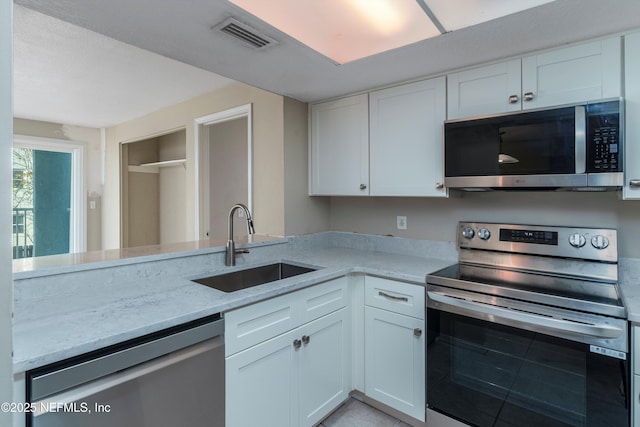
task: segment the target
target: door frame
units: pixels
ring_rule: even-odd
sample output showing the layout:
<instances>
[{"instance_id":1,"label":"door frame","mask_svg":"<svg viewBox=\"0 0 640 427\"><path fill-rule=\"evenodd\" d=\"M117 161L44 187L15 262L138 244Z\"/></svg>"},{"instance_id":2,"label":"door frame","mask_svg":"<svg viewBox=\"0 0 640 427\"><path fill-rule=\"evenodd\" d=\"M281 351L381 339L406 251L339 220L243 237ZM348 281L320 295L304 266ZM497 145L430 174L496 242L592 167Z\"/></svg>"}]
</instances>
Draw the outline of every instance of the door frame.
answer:
<instances>
[{"instance_id":1,"label":"door frame","mask_svg":"<svg viewBox=\"0 0 640 427\"><path fill-rule=\"evenodd\" d=\"M209 217L210 202L209 197L209 185L210 173L208 160L210 155L209 126L241 118L247 118L247 149L248 193L247 197L249 210L253 213L253 143L252 120L252 103L247 104L194 119L194 144L195 150L194 173L195 195L195 240L207 239L210 228Z\"/></svg>"},{"instance_id":2,"label":"door frame","mask_svg":"<svg viewBox=\"0 0 640 427\"><path fill-rule=\"evenodd\" d=\"M86 154L86 144L82 142L77 141L21 135L13 135L13 148L28 148L38 150L67 153L71 153L71 185L69 253L77 253L86 251L87 241L87 219L86 168L85 164Z\"/></svg>"}]
</instances>

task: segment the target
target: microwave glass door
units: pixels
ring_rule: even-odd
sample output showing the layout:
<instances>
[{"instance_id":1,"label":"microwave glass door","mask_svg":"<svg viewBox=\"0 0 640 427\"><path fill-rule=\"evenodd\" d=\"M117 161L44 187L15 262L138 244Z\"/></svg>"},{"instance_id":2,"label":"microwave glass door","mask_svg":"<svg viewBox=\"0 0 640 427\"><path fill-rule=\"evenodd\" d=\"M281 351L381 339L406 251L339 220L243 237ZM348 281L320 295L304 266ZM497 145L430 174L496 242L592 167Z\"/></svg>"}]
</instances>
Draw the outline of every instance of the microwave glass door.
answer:
<instances>
[{"instance_id":1,"label":"microwave glass door","mask_svg":"<svg viewBox=\"0 0 640 427\"><path fill-rule=\"evenodd\" d=\"M445 123L445 176L485 176L547 174L571 174L576 172L575 140L576 136L575 115L575 107L516 114L510 116L492 117L468 121Z\"/></svg>"}]
</instances>

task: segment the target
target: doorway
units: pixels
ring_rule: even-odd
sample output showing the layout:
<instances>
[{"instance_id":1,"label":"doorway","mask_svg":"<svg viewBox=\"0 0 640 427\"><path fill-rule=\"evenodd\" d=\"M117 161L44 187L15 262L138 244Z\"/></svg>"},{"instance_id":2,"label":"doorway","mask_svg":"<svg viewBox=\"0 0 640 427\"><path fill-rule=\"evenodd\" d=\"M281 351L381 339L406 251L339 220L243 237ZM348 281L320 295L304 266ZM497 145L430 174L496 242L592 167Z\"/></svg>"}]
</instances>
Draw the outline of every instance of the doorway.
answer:
<instances>
[{"instance_id":1,"label":"doorway","mask_svg":"<svg viewBox=\"0 0 640 427\"><path fill-rule=\"evenodd\" d=\"M195 223L199 225L198 238L219 241L225 241L227 237L227 221L229 209L236 203L244 203L253 213L252 186L252 137L251 104L250 104L200 118L195 120L196 150L200 166L198 198L201 208L196 210L200 214ZM237 235L242 235L241 229L239 227ZM242 215L239 209L237 215Z\"/></svg>"},{"instance_id":2,"label":"doorway","mask_svg":"<svg viewBox=\"0 0 640 427\"><path fill-rule=\"evenodd\" d=\"M86 215L84 183L84 147L83 143L25 136L14 136L12 159L13 180L12 191L13 228L12 233L13 259L69 253L82 252L86 247Z\"/></svg>"}]
</instances>

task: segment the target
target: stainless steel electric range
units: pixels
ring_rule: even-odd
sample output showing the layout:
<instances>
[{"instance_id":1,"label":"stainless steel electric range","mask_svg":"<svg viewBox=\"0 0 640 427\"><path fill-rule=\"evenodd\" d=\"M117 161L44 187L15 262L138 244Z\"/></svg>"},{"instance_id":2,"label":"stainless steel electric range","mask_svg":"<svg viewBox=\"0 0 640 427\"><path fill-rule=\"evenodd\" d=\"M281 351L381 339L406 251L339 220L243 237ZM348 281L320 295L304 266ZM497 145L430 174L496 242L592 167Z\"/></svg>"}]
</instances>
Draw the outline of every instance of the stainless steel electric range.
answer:
<instances>
[{"instance_id":1,"label":"stainless steel electric range","mask_svg":"<svg viewBox=\"0 0 640 427\"><path fill-rule=\"evenodd\" d=\"M427 422L430 427L464 425L483 426L628 426L630 414L629 385L629 331L617 281L617 230L607 229L462 222L457 228L458 263L427 276Z\"/></svg>"}]
</instances>

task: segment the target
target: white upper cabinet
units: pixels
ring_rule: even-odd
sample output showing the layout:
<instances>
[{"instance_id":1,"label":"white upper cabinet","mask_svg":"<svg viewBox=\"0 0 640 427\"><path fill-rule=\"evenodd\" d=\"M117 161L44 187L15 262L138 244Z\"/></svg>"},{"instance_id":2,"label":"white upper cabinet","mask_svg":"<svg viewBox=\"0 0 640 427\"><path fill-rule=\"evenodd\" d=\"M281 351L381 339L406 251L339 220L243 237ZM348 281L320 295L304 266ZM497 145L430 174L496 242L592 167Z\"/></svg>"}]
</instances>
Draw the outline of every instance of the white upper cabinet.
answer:
<instances>
[{"instance_id":1,"label":"white upper cabinet","mask_svg":"<svg viewBox=\"0 0 640 427\"><path fill-rule=\"evenodd\" d=\"M442 136L446 102L445 77L441 77L373 92L369 94L370 156L370 196L447 196L443 184Z\"/></svg>"},{"instance_id":2,"label":"white upper cabinet","mask_svg":"<svg viewBox=\"0 0 640 427\"><path fill-rule=\"evenodd\" d=\"M310 105L310 195L371 196L447 196L443 186L442 129L446 111L445 77L440 77L329 102Z\"/></svg>"},{"instance_id":3,"label":"white upper cabinet","mask_svg":"<svg viewBox=\"0 0 640 427\"><path fill-rule=\"evenodd\" d=\"M522 58L522 92L524 108L536 108L602 99L621 97L621 40L619 36L546 52Z\"/></svg>"},{"instance_id":4,"label":"white upper cabinet","mask_svg":"<svg viewBox=\"0 0 640 427\"><path fill-rule=\"evenodd\" d=\"M521 59L481 67L450 74L447 76L448 94L448 104L447 117L450 119L519 110L521 109L520 93L521 89Z\"/></svg>"},{"instance_id":5,"label":"white upper cabinet","mask_svg":"<svg viewBox=\"0 0 640 427\"><path fill-rule=\"evenodd\" d=\"M623 199L640 199L640 31L629 35L625 35L625 123L624 154L624 174Z\"/></svg>"},{"instance_id":6,"label":"white upper cabinet","mask_svg":"<svg viewBox=\"0 0 640 427\"><path fill-rule=\"evenodd\" d=\"M454 73L448 75L448 118L451 119L519 110L545 107L617 97L621 97L621 37L609 38L548 51L501 63L489 65Z\"/></svg>"},{"instance_id":7,"label":"white upper cabinet","mask_svg":"<svg viewBox=\"0 0 640 427\"><path fill-rule=\"evenodd\" d=\"M338 100L310 105L310 195L347 195L352 196L369 194L369 136L368 113L368 94L363 94Z\"/></svg>"}]
</instances>

